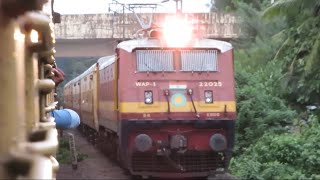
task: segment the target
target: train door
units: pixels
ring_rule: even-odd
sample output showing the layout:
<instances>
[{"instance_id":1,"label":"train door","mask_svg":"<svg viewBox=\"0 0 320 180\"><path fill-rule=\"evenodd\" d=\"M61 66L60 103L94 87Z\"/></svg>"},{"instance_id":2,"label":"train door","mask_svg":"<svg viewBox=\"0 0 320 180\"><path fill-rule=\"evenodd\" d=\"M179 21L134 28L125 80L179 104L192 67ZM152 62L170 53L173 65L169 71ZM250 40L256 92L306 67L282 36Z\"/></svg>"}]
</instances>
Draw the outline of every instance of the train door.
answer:
<instances>
[{"instance_id":1,"label":"train door","mask_svg":"<svg viewBox=\"0 0 320 180\"><path fill-rule=\"evenodd\" d=\"M91 74L90 79L90 84L91 82L93 86L90 87L92 87L93 99L93 103L92 101L93 107L93 116L94 126L97 131L99 131L98 113L98 87L99 71L98 62L96 65L95 71L94 69L92 76Z\"/></svg>"},{"instance_id":2,"label":"train door","mask_svg":"<svg viewBox=\"0 0 320 180\"><path fill-rule=\"evenodd\" d=\"M89 127L94 128L93 113L93 94L92 81L91 79L92 75L91 73L86 75L82 78L81 92L82 96L80 97L82 98L81 111L83 119L83 120Z\"/></svg>"}]
</instances>

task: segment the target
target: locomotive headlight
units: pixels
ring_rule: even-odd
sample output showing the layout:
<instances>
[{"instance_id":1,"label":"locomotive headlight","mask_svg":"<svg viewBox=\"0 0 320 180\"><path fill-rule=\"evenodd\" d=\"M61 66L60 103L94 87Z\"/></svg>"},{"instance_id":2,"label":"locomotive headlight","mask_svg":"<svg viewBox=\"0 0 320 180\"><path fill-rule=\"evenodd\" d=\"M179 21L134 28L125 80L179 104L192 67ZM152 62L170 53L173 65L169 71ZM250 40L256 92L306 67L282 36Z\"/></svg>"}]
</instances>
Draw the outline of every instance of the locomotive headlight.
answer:
<instances>
[{"instance_id":1,"label":"locomotive headlight","mask_svg":"<svg viewBox=\"0 0 320 180\"><path fill-rule=\"evenodd\" d=\"M209 145L211 148L213 150L217 152L225 150L227 147L227 141L224 135L223 135L219 133L212 135L209 141Z\"/></svg>"},{"instance_id":2,"label":"locomotive headlight","mask_svg":"<svg viewBox=\"0 0 320 180\"><path fill-rule=\"evenodd\" d=\"M170 16L171 17L166 17L165 20L162 25L164 39L169 47L182 47L187 46L187 45L192 39L192 33L194 28L191 23L186 20L188 19L184 19L180 17Z\"/></svg>"},{"instance_id":3,"label":"locomotive headlight","mask_svg":"<svg viewBox=\"0 0 320 180\"><path fill-rule=\"evenodd\" d=\"M153 92L151 91L146 91L144 92L145 100L145 104L152 104L153 102Z\"/></svg>"},{"instance_id":4,"label":"locomotive headlight","mask_svg":"<svg viewBox=\"0 0 320 180\"><path fill-rule=\"evenodd\" d=\"M140 134L135 137L135 146L138 151L143 152L148 151L152 146L152 141L151 137L146 134Z\"/></svg>"},{"instance_id":5,"label":"locomotive headlight","mask_svg":"<svg viewBox=\"0 0 320 180\"><path fill-rule=\"evenodd\" d=\"M207 90L204 92L205 102L206 103L213 103L213 92L211 90Z\"/></svg>"}]
</instances>

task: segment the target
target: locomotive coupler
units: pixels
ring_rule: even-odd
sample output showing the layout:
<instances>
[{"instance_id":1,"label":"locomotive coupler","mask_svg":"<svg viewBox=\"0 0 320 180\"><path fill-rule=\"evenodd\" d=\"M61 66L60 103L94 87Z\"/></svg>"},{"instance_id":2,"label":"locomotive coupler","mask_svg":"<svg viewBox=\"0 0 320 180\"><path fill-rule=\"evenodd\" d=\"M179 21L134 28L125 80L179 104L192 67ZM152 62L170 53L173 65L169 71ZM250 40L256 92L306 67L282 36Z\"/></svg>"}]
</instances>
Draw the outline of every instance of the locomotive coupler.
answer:
<instances>
[{"instance_id":1,"label":"locomotive coupler","mask_svg":"<svg viewBox=\"0 0 320 180\"><path fill-rule=\"evenodd\" d=\"M162 148L157 150L157 155L164 157L164 158L169 165L178 170L182 171L186 171L186 169L180 164L179 164L173 160L172 160L170 156L171 154L171 153L170 149L168 149L164 147Z\"/></svg>"}]
</instances>

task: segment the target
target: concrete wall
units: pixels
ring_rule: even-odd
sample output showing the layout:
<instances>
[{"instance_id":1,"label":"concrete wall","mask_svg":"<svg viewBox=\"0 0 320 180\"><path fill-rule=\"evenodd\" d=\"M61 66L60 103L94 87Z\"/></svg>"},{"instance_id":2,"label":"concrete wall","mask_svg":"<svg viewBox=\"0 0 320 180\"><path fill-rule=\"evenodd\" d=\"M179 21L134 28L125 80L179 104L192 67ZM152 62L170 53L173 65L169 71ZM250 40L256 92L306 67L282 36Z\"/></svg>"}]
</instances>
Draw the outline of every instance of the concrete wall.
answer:
<instances>
[{"instance_id":1,"label":"concrete wall","mask_svg":"<svg viewBox=\"0 0 320 180\"><path fill-rule=\"evenodd\" d=\"M63 39L57 39L56 44L56 52L55 57L100 57L114 54L117 43L118 42L114 39L71 39L67 40Z\"/></svg>"},{"instance_id":2,"label":"concrete wall","mask_svg":"<svg viewBox=\"0 0 320 180\"><path fill-rule=\"evenodd\" d=\"M132 38L133 36L140 28L136 19L133 14L120 14L116 15L112 14L96 14L86 15L82 14L83 15L61 15L61 24L56 24L55 28L56 38L59 39L88 39L111 38ZM240 33L239 25L240 21L239 18L231 14L215 13L199 13L195 14L188 14L199 21L200 26L203 30L204 37L214 38L218 38L229 39L238 37ZM153 14L153 21L156 25L163 20L166 14ZM150 14L140 14L138 15L147 20Z\"/></svg>"}]
</instances>

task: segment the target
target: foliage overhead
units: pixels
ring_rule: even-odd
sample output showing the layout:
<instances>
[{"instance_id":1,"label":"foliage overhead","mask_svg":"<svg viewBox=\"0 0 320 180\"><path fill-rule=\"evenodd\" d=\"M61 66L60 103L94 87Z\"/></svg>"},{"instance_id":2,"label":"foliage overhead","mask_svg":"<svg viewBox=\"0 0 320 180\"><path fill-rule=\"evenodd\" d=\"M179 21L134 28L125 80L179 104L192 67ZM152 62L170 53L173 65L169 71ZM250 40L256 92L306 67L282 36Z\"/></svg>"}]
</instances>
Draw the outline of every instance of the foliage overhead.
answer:
<instances>
[{"instance_id":1,"label":"foliage overhead","mask_svg":"<svg viewBox=\"0 0 320 180\"><path fill-rule=\"evenodd\" d=\"M284 76L283 81L287 91L284 94L289 101L293 103L299 104L302 106L308 104L316 104L320 103L320 84L316 82L320 81L320 70L316 67L320 66L320 0L279 0L263 12L263 16L268 19L273 18L273 19L280 16L285 16L289 25L282 33L286 35L281 38L283 42L276 55L275 58L280 61L284 61L284 69L283 67Z\"/></svg>"},{"instance_id":2,"label":"foliage overhead","mask_svg":"<svg viewBox=\"0 0 320 180\"><path fill-rule=\"evenodd\" d=\"M301 17L301 15L308 16L313 13L316 16L319 12L320 5L320 1L316 0L278 0L271 6L266 9L263 14L265 18L275 18L281 16L285 16L289 18L292 18Z\"/></svg>"}]
</instances>

